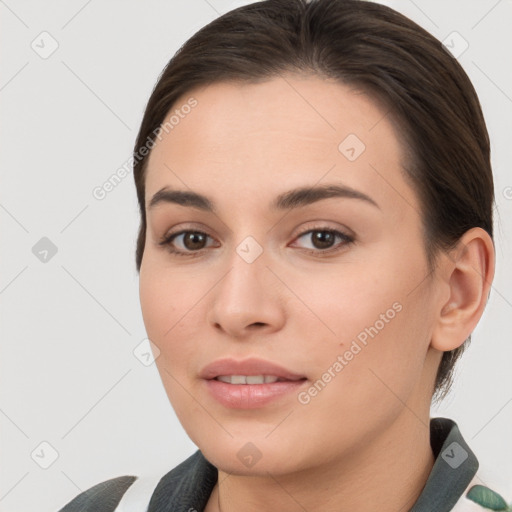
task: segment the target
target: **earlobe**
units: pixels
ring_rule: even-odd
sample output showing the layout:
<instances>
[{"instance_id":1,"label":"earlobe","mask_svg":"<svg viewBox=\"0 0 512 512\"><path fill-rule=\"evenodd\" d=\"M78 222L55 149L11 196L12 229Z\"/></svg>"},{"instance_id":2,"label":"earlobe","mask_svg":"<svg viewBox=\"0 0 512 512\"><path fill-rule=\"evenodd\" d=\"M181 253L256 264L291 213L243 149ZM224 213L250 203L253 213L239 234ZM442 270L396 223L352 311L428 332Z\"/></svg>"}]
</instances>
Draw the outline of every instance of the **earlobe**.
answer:
<instances>
[{"instance_id":1,"label":"earlobe","mask_svg":"<svg viewBox=\"0 0 512 512\"><path fill-rule=\"evenodd\" d=\"M432 335L431 346L440 351L450 351L460 347L472 332L483 314L494 275L495 261L495 254L493 242L488 233L481 228L472 228L465 233L454 250L445 259L443 271L446 277L443 283L449 287L449 298L440 300L436 322Z\"/></svg>"}]
</instances>

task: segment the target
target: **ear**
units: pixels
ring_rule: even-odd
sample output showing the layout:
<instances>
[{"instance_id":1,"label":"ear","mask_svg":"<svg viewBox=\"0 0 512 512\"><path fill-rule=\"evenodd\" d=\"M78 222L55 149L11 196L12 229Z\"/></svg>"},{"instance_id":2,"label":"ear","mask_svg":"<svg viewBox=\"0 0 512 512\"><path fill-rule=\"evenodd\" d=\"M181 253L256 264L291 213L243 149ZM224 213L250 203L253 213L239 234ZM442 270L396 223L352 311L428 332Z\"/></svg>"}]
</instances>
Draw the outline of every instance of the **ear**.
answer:
<instances>
[{"instance_id":1,"label":"ear","mask_svg":"<svg viewBox=\"0 0 512 512\"><path fill-rule=\"evenodd\" d=\"M462 236L456 248L451 251L443 261L440 271L442 281L445 291L444 298L439 300L439 305L431 342L431 346L440 351L451 351L462 345L474 329L481 317L487 302L495 270L495 254L494 245L488 233L481 228L477 227L469 230Z\"/></svg>"}]
</instances>

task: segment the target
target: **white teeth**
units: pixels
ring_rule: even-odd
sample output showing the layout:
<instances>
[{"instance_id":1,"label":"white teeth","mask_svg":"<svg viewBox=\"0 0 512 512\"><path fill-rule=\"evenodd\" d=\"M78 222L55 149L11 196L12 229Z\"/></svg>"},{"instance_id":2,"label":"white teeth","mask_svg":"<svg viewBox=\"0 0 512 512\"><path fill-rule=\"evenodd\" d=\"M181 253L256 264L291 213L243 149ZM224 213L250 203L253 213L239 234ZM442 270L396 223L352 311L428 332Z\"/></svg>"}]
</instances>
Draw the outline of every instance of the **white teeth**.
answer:
<instances>
[{"instance_id":1,"label":"white teeth","mask_svg":"<svg viewBox=\"0 0 512 512\"><path fill-rule=\"evenodd\" d=\"M279 380L279 378L275 376L267 375L250 376L238 375L231 376L219 376L215 378L218 380L226 383L233 384L256 384L273 383Z\"/></svg>"},{"instance_id":2,"label":"white teeth","mask_svg":"<svg viewBox=\"0 0 512 512\"><path fill-rule=\"evenodd\" d=\"M263 376L247 376L245 379L246 382L244 383L249 384L261 384L265 383L265 377Z\"/></svg>"}]
</instances>

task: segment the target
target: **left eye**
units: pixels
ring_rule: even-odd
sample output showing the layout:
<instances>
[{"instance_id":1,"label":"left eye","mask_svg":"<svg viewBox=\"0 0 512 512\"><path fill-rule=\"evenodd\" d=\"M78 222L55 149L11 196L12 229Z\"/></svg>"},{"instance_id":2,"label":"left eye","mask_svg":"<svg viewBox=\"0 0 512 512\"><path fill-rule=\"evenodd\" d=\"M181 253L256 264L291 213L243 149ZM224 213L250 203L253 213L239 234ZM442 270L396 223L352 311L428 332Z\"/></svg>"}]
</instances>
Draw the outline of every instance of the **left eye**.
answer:
<instances>
[{"instance_id":1,"label":"left eye","mask_svg":"<svg viewBox=\"0 0 512 512\"><path fill-rule=\"evenodd\" d=\"M305 237L307 235L310 239L313 245L313 249L318 249L315 251L307 250L310 252L323 252L323 253L340 250L340 247L332 247L335 242L336 238L340 239L342 241L341 246L351 244L354 240L354 238L340 231L328 228L315 228L307 231L298 236L298 239Z\"/></svg>"}]
</instances>

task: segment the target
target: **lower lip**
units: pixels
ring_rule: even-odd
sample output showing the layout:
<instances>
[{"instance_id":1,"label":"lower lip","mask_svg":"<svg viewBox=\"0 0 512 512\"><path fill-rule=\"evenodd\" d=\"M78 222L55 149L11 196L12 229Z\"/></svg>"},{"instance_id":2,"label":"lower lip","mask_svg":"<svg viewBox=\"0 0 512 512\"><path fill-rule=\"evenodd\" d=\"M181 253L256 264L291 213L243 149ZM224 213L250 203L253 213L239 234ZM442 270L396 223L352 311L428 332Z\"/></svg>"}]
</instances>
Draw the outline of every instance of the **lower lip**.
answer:
<instances>
[{"instance_id":1,"label":"lower lip","mask_svg":"<svg viewBox=\"0 0 512 512\"><path fill-rule=\"evenodd\" d=\"M205 381L209 391L216 400L226 407L234 409L252 409L264 406L280 397L293 391L297 392L307 381L306 379L295 381L281 381L273 383L259 384L231 384L213 379Z\"/></svg>"}]
</instances>

